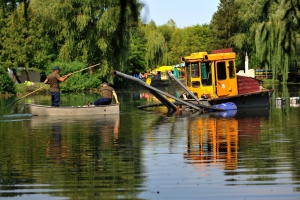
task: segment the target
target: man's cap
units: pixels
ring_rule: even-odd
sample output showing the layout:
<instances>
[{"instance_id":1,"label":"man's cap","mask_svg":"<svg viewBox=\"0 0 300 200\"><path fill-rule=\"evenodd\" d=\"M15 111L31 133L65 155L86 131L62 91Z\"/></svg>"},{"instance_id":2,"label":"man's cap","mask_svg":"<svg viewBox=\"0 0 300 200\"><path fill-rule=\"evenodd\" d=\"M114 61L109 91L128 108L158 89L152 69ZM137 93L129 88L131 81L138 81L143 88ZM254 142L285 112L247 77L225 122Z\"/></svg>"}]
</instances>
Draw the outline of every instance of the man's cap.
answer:
<instances>
[{"instance_id":1,"label":"man's cap","mask_svg":"<svg viewBox=\"0 0 300 200\"><path fill-rule=\"evenodd\" d=\"M55 70L59 70L61 69L57 66L56 66L52 69Z\"/></svg>"},{"instance_id":2,"label":"man's cap","mask_svg":"<svg viewBox=\"0 0 300 200\"><path fill-rule=\"evenodd\" d=\"M103 81L102 84L109 84L105 81Z\"/></svg>"}]
</instances>

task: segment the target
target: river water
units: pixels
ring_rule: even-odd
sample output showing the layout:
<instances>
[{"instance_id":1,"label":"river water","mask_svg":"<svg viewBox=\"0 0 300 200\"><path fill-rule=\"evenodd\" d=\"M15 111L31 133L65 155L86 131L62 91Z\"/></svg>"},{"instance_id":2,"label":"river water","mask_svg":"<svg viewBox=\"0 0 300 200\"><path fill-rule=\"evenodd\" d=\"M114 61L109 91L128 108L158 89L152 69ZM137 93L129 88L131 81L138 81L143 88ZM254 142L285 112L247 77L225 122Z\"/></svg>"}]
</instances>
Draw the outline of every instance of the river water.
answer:
<instances>
[{"instance_id":1,"label":"river water","mask_svg":"<svg viewBox=\"0 0 300 200\"><path fill-rule=\"evenodd\" d=\"M30 116L23 107L24 102L50 105L49 95L34 95L23 99L11 106L8 104L18 98L0 99L0 199L43 199L47 200L72 199L209 199L300 199L300 104L290 104L290 97L300 97L299 84L291 86L274 86L275 90L271 100L271 109L239 110L235 112L202 114L194 113L182 113L166 114L166 108L141 110L137 109L137 106L158 102L145 89L117 91L120 103L120 115L80 117L54 117ZM98 94L62 94L62 105L80 105L97 98ZM285 97L285 102L280 100L276 97Z\"/></svg>"}]
</instances>

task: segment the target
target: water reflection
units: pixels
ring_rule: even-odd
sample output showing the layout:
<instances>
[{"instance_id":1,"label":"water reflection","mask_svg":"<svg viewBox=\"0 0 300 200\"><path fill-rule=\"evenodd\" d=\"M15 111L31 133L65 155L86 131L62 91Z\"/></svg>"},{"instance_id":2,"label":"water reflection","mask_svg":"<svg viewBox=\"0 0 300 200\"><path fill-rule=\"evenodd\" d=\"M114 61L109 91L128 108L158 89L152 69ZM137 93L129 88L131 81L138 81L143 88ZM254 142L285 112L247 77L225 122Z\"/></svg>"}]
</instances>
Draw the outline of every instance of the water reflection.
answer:
<instances>
[{"instance_id":1,"label":"water reflection","mask_svg":"<svg viewBox=\"0 0 300 200\"><path fill-rule=\"evenodd\" d=\"M221 165L224 170L234 170L238 168L238 154L239 142L242 140L247 140L252 137L256 137L260 132L260 127L262 122L262 117L269 118L269 109L263 109L261 110L244 110L238 111L234 110L225 112L214 112L195 117L189 117L187 121L187 151L184 155L184 158L191 164L197 168L207 164L214 165ZM248 135L250 131L252 135ZM244 132L248 134L243 135ZM245 119L244 116L248 116Z\"/></svg>"},{"instance_id":2,"label":"water reflection","mask_svg":"<svg viewBox=\"0 0 300 200\"><path fill-rule=\"evenodd\" d=\"M56 159L56 163L59 164L62 158L61 149L62 148L61 141L61 122L53 122L52 127L52 135L51 140L47 146L46 151L46 156L47 158L52 157Z\"/></svg>"},{"instance_id":3,"label":"water reflection","mask_svg":"<svg viewBox=\"0 0 300 200\"><path fill-rule=\"evenodd\" d=\"M88 199L93 199L96 197L107 197L114 199L125 197L133 199L137 192L132 192L134 187L142 183L142 176L139 175L139 156L138 149L132 151L131 146L125 145L129 140L119 141L120 115L108 115L103 116L84 117L80 116L66 117L51 117L33 116L27 125L29 131L12 138L13 135L10 129L4 136L1 132L0 152L2 156L0 163L1 170L0 175L1 189L0 196L5 197L12 196L10 197L23 196L28 193L32 199L34 195L41 194L50 194L57 197L79 198L84 197ZM15 130L21 130L19 126L15 126ZM18 121L19 125L23 125Z\"/></svg>"},{"instance_id":4,"label":"water reflection","mask_svg":"<svg viewBox=\"0 0 300 200\"><path fill-rule=\"evenodd\" d=\"M299 133L299 124L300 108L290 106L288 101L283 109L277 109L273 98L270 110L241 110L223 113L210 113L203 115L198 113L165 115L160 109L158 112L138 110L136 106L146 104L147 95L140 99L133 100L133 94L129 91L117 91L120 98L120 115L103 118L98 116L84 117L80 116L68 117L35 117L25 114L19 114L23 100L19 100L18 114L12 114L11 107L2 107L8 103L1 100L0 111L0 198L21 199L174 199L295 199L299 198L300 170L299 148L300 144ZM82 105L95 96L73 94L64 96L64 105ZM36 101L45 105L49 104L48 96L35 95ZM299 96L299 88L292 96ZM287 97L286 93L277 95Z\"/></svg>"}]
</instances>

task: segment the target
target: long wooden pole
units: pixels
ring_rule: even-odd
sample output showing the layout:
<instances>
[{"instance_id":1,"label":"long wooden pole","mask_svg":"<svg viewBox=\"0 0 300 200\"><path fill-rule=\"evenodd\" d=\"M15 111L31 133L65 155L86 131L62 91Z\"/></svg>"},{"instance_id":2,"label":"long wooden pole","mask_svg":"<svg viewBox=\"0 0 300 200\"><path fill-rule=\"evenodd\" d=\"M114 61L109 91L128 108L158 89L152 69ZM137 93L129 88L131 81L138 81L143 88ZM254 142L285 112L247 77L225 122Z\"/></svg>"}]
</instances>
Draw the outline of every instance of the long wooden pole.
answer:
<instances>
[{"instance_id":1,"label":"long wooden pole","mask_svg":"<svg viewBox=\"0 0 300 200\"><path fill-rule=\"evenodd\" d=\"M10 104L9 105L9 106L14 104L16 102L30 95L43 88L47 86L48 85L45 85L41 87L26 95L14 101Z\"/></svg>"},{"instance_id":2,"label":"long wooden pole","mask_svg":"<svg viewBox=\"0 0 300 200\"><path fill-rule=\"evenodd\" d=\"M48 85L45 85L41 87L26 95L14 101L10 104L9 105L9 106L14 104L16 102L30 95L47 86ZM100 65L100 63L96 64L92 66L79 70L72 73L70 74L75 74L80 72L94 67L98 65Z\"/></svg>"},{"instance_id":3,"label":"long wooden pole","mask_svg":"<svg viewBox=\"0 0 300 200\"><path fill-rule=\"evenodd\" d=\"M79 73L80 72L94 67L100 65L100 63L99 63L97 64L96 64L92 66L79 70L72 73L71 74Z\"/></svg>"}]
</instances>

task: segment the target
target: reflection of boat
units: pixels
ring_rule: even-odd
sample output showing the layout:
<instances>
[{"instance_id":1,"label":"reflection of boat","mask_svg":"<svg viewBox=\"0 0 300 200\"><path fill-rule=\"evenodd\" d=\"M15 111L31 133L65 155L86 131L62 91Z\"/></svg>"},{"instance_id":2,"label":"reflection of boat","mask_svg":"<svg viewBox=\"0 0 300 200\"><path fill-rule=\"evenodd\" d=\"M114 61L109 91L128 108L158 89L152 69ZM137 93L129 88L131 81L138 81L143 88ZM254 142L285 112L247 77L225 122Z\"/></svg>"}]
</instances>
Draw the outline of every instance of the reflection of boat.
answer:
<instances>
[{"instance_id":1,"label":"reflection of boat","mask_svg":"<svg viewBox=\"0 0 300 200\"><path fill-rule=\"evenodd\" d=\"M113 124L117 121L119 121L119 114L112 114L108 115L94 115L80 116L76 115L72 116L32 116L31 119L31 124L32 128L35 127L45 126L47 124L51 124L59 122L63 122L64 124L69 123L73 123L90 122L88 123L94 122L98 124L99 125L103 124L105 125L109 124Z\"/></svg>"},{"instance_id":2,"label":"reflection of boat","mask_svg":"<svg viewBox=\"0 0 300 200\"><path fill-rule=\"evenodd\" d=\"M46 150L46 155L48 159L53 160L59 164L63 160L73 159L74 155L69 151L72 147L68 145L68 139L62 135L68 134L68 138L71 133L83 133L86 137L95 139L99 137L100 138L97 143L102 148L106 148L107 150L111 150L111 146L117 146L118 144L120 118L120 114L111 114L109 115L100 115L78 116L32 116L30 121L30 125L31 129L35 129L41 131L51 132L51 138L49 134ZM89 162L93 163L97 163L101 165L97 157L91 156L90 159L96 159ZM88 145L87 148L91 148Z\"/></svg>"},{"instance_id":3,"label":"reflection of boat","mask_svg":"<svg viewBox=\"0 0 300 200\"><path fill-rule=\"evenodd\" d=\"M119 105L115 104L108 105L102 106L75 106L55 107L48 106L33 104L25 104L25 106L29 108L30 113L33 115L37 115L56 116L77 116L96 115L111 114L115 114L119 113Z\"/></svg>"},{"instance_id":4,"label":"reflection of boat","mask_svg":"<svg viewBox=\"0 0 300 200\"><path fill-rule=\"evenodd\" d=\"M200 165L208 163L213 164L217 164L224 163L225 167L223 168L230 170L237 168L238 150L238 122L236 119L232 118L225 119L216 117L208 117L204 115L200 117L188 120L187 128L187 153L184 154L184 158L191 161L191 164L196 165Z\"/></svg>"},{"instance_id":5,"label":"reflection of boat","mask_svg":"<svg viewBox=\"0 0 300 200\"><path fill-rule=\"evenodd\" d=\"M187 150L183 157L196 167L208 164L222 166L227 170L233 170L237 168L238 164L238 148L241 143L246 142L255 141L254 138L258 137L261 130L261 124L265 122L269 114L268 110L262 110L262 112L257 111L256 113L246 109L238 114L239 110L238 110L235 116L229 116L233 113L220 112L212 113L208 113L200 116L187 118ZM247 111L250 112L251 117L247 116Z\"/></svg>"}]
</instances>

